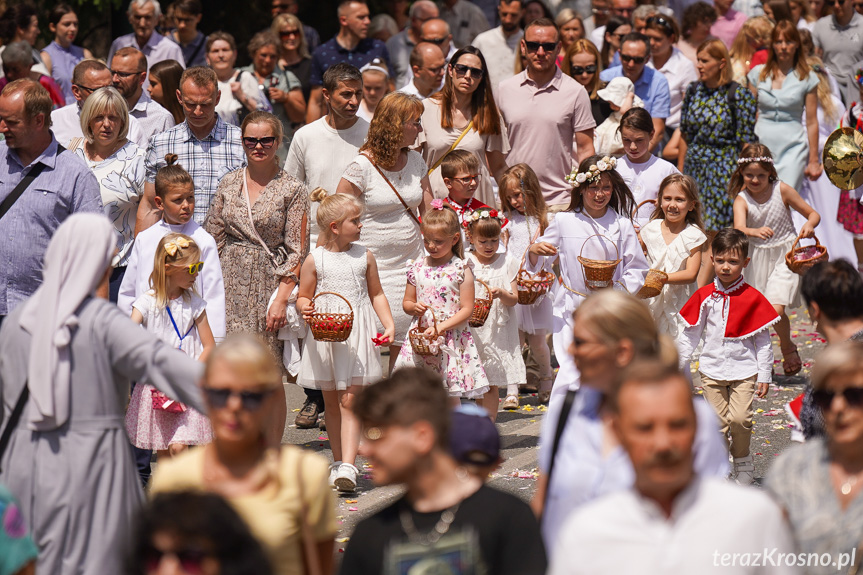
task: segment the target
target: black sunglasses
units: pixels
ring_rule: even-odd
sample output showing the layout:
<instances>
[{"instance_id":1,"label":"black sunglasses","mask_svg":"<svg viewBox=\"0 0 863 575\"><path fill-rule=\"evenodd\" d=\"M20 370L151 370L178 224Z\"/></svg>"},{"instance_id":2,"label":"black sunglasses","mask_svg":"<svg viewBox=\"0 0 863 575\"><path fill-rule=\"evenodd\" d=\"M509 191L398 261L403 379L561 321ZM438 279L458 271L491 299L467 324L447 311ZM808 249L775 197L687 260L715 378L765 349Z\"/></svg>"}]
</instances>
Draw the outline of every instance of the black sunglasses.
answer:
<instances>
[{"instance_id":1,"label":"black sunglasses","mask_svg":"<svg viewBox=\"0 0 863 575\"><path fill-rule=\"evenodd\" d=\"M622 62L633 62L636 64L643 64L648 59L645 57L637 57L628 55L620 54L620 58Z\"/></svg>"},{"instance_id":2,"label":"black sunglasses","mask_svg":"<svg viewBox=\"0 0 863 575\"><path fill-rule=\"evenodd\" d=\"M115 70L110 70L111 75L113 76L115 75L121 78L126 78L137 75L143 73L143 71L137 72L123 72Z\"/></svg>"},{"instance_id":3,"label":"black sunglasses","mask_svg":"<svg viewBox=\"0 0 863 575\"><path fill-rule=\"evenodd\" d=\"M263 149L271 149L276 141L276 137L253 138L254 137L243 137L242 140L245 147L249 149L255 149L259 143Z\"/></svg>"},{"instance_id":4,"label":"black sunglasses","mask_svg":"<svg viewBox=\"0 0 863 575\"><path fill-rule=\"evenodd\" d=\"M851 387L843 389L840 393L844 398L847 404L852 407L859 407L863 406L863 387ZM829 410L836 394L836 392L828 390L815 390L812 395L814 403L823 411Z\"/></svg>"},{"instance_id":5,"label":"black sunglasses","mask_svg":"<svg viewBox=\"0 0 863 575\"><path fill-rule=\"evenodd\" d=\"M241 402L242 408L247 411L257 411L262 406L263 402L274 390L268 390L256 392L250 391L237 392L230 389L222 388L214 388L204 387L203 391L208 403L215 408L224 408L230 397L235 396L239 397Z\"/></svg>"},{"instance_id":6,"label":"black sunglasses","mask_svg":"<svg viewBox=\"0 0 863 575\"><path fill-rule=\"evenodd\" d=\"M440 38L421 38L421 42L425 42L435 44L439 46L444 43L447 39L446 37L442 37Z\"/></svg>"},{"instance_id":7,"label":"black sunglasses","mask_svg":"<svg viewBox=\"0 0 863 575\"><path fill-rule=\"evenodd\" d=\"M584 74L595 74L597 70L597 65L589 65L585 67L577 66L571 66L571 71L573 76L576 76Z\"/></svg>"},{"instance_id":8,"label":"black sunglasses","mask_svg":"<svg viewBox=\"0 0 863 575\"><path fill-rule=\"evenodd\" d=\"M72 84L77 87L81 90L91 93L95 92L95 91L100 88L93 88L89 87L79 84Z\"/></svg>"},{"instance_id":9,"label":"black sunglasses","mask_svg":"<svg viewBox=\"0 0 863 575\"><path fill-rule=\"evenodd\" d=\"M524 41L526 49L531 52L537 52L540 47L547 53L551 52L555 50L558 44L557 42L544 42Z\"/></svg>"},{"instance_id":10,"label":"black sunglasses","mask_svg":"<svg viewBox=\"0 0 863 575\"><path fill-rule=\"evenodd\" d=\"M477 80L481 80L484 75L484 71L480 68L469 67L469 66L462 64L455 64L453 67L457 75L462 76L469 74L473 79Z\"/></svg>"},{"instance_id":11,"label":"black sunglasses","mask_svg":"<svg viewBox=\"0 0 863 575\"><path fill-rule=\"evenodd\" d=\"M180 564L183 570L191 574L199 574L203 572L203 560L212 555L200 549L184 549L176 551L162 551L150 546L145 553L145 561L148 572L153 572L158 569L162 559L165 555L175 557Z\"/></svg>"},{"instance_id":12,"label":"black sunglasses","mask_svg":"<svg viewBox=\"0 0 863 575\"><path fill-rule=\"evenodd\" d=\"M657 26L661 27L666 31L669 36L674 33L674 27L671 21L664 16L660 15L655 15L650 17L646 20L646 24L648 27Z\"/></svg>"},{"instance_id":13,"label":"black sunglasses","mask_svg":"<svg viewBox=\"0 0 863 575\"><path fill-rule=\"evenodd\" d=\"M282 39L288 38L294 36L299 36L301 32L297 29L291 29L293 30L288 30L280 31L279 34L280 38L284 38Z\"/></svg>"}]
</instances>

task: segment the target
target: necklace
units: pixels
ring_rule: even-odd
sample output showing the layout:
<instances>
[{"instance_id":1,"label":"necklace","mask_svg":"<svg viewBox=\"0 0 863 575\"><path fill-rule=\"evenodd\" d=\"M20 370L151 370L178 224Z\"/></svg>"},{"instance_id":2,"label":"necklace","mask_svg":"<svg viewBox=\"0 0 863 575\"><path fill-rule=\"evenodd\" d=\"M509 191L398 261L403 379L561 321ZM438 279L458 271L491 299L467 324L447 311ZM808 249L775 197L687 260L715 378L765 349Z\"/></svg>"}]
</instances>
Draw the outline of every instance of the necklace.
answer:
<instances>
[{"instance_id":1,"label":"necklace","mask_svg":"<svg viewBox=\"0 0 863 575\"><path fill-rule=\"evenodd\" d=\"M399 515L401 526L411 542L425 546L433 545L439 541L442 536L448 532L454 520L460 505L460 502L442 512L440 518L430 532L423 534L419 533L409 512L406 506L400 510Z\"/></svg>"},{"instance_id":2,"label":"necklace","mask_svg":"<svg viewBox=\"0 0 863 575\"><path fill-rule=\"evenodd\" d=\"M850 475L846 477L844 483L840 487L840 492L846 496L850 494L853 488L858 482L859 472L858 474Z\"/></svg>"}]
</instances>

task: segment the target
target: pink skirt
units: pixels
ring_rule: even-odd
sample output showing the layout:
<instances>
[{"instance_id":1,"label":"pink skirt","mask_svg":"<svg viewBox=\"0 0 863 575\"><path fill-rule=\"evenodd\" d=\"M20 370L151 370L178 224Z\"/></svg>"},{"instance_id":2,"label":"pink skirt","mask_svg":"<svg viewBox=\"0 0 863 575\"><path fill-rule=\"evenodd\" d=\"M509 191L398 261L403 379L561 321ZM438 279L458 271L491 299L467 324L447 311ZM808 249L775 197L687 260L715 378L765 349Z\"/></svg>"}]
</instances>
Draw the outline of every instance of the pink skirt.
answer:
<instances>
[{"instance_id":1,"label":"pink skirt","mask_svg":"<svg viewBox=\"0 0 863 575\"><path fill-rule=\"evenodd\" d=\"M138 383L135 387L126 413L125 422L128 435L133 445L141 449L164 450L171 444L202 445L212 442L212 428L207 417L189 407L182 413L171 413L153 408L151 393L154 388L149 385Z\"/></svg>"},{"instance_id":2,"label":"pink skirt","mask_svg":"<svg viewBox=\"0 0 863 575\"><path fill-rule=\"evenodd\" d=\"M857 199L851 198L848 191L842 190L840 193L840 197L837 218L844 228L857 236L863 235L863 206Z\"/></svg>"}]
</instances>

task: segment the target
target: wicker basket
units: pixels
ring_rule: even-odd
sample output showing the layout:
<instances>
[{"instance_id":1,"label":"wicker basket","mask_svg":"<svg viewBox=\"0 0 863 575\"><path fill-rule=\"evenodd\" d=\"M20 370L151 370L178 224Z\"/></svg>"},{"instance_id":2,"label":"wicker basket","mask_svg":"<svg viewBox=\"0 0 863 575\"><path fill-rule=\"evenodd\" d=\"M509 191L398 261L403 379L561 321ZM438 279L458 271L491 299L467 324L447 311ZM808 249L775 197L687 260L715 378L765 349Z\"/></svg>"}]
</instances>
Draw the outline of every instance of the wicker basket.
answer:
<instances>
[{"instance_id":1,"label":"wicker basket","mask_svg":"<svg viewBox=\"0 0 863 575\"><path fill-rule=\"evenodd\" d=\"M332 295L340 298L347 304L350 313L323 312L315 312L311 314L308 323L315 340L326 342L343 342L348 338L352 330L353 324L353 311L349 301L339 294L334 292L320 292L313 297L311 301L313 302L319 297L325 295Z\"/></svg>"},{"instance_id":2,"label":"wicker basket","mask_svg":"<svg viewBox=\"0 0 863 575\"><path fill-rule=\"evenodd\" d=\"M586 287L590 290L597 290L612 287L613 283L613 277L616 269L621 260L619 256L619 250L614 242L605 236L600 234L594 234L586 239L582 247L580 253L577 259L581 263ZM581 254L588 240L593 237L602 237L609 241L615 248L617 256L616 260L599 260L584 258Z\"/></svg>"},{"instance_id":3,"label":"wicker basket","mask_svg":"<svg viewBox=\"0 0 863 575\"><path fill-rule=\"evenodd\" d=\"M668 281L668 274L660 270L650 269L647 274L643 285L636 295L642 299L647 299L658 296Z\"/></svg>"},{"instance_id":4,"label":"wicker basket","mask_svg":"<svg viewBox=\"0 0 863 575\"><path fill-rule=\"evenodd\" d=\"M791 271L797 274L803 274L816 263L827 260L829 256L826 247L822 245L816 236L812 236L816 243L814 246L803 246L797 247L802 237L798 236L789 252L785 255L786 264Z\"/></svg>"},{"instance_id":5,"label":"wicker basket","mask_svg":"<svg viewBox=\"0 0 863 575\"><path fill-rule=\"evenodd\" d=\"M422 356L432 356L440 354L440 350L435 347L433 351L431 344L432 341L437 339L438 336L436 316L431 308L427 308L427 312L431 313L434 330L434 335L430 338L424 335L424 330L421 325L422 315L416 327L409 330L408 337L414 354Z\"/></svg>"},{"instance_id":6,"label":"wicker basket","mask_svg":"<svg viewBox=\"0 0 863 575\"><path fill-rule=\"evenodd\" d=\"M532 305L549 290L555 279L554 273L542 269L535 274L531 274L521 267L516 278L517 287L518 303L524 305Z\"/></svg>"},{"instance_id":7,"label":"wicker basket","mask_svg":"<svg viewBox=\"0 0 863 575\"><path fill-rule=\"evenodd\" d=\"M635 224L636 231L638 231L639 227L637 223L635 223L637 219L637 215L642 207L647 204L653 204L654 206L657 204L657 200L647 199L636 205L636 206L633 210L632 214L632 219Z\"/></svg>"},{"instance_id":8,"label":"wicker basket","mask_svg":"<svg viewBox=\"0 0 863 575\"><path fill-rule=\"evenodd\" d=\"M475 280L484 287L487 294L487 298L480 298L475 296L473 310L469 322L469 327L482 327L487 319L490 312L491 307L493 303L493 299L491 291L488 285L481 280L477 279Z\"/></svg>"}]
</instances>

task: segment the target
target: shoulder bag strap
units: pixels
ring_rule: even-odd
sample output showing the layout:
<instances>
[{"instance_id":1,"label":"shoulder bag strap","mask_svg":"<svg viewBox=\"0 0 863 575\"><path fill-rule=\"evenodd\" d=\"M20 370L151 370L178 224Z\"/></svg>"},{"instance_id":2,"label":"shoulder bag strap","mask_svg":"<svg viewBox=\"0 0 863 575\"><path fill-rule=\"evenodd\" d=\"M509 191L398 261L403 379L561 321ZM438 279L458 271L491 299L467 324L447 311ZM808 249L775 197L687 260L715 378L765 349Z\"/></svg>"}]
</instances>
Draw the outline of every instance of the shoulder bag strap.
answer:
<instances>
[{"instance_id":1,"label":"shoulder bag strap","mask_svg":"<svg viewBox=\"0 0 863 575\"><path fill-rule=\"evenodd\" d=\"M544 509L547 502L551 486L551 481L556 457L564 430L577 393L577 389L569 389L564 399L559 418L557 422L554 439L552 445L551 457L547 477L545 494Z\"/></svg>"},{"instance_id":2,"label":"shoulder bag strap","mask_svg":"<svg viewBox=\"0 0 863 575\"><path fill-rule=\"evenodd\" d=\"M322 569L317 552L317 546L310 526L308 522L308 503L306 500L302 474L303 465L301 461L305 454L301 451L300 456L297 462L297 473L296 477L300 503L300 515L301 534L305 558L306 567L305 571L307 575L322 575Z\"/></svg>"},{"instance_id":3,"label":"shoulder bag strap","mask_svg":"<svg viewBox=\"0 0 863 575\"><path fill-rule=\"evenodd\" d=\"M45 168L45 164L39 163L32 168L29 172L3 201L0 205L0 219L2 219L24 192ZM58 153L60 151L58 146Z\"/></svg>"},{"instance_id":4,"label":"shoulder bag strap","mask_svg":"<svg viewBox=\"0 0 863 575\"><path fill-rule=\"evenodd\" d=\"M0 462L1 462L10 441L12 433L17 426L29 397L29 389L25 380L24 386L21 392L0 438ZM0 468L1 473L3 468Z\"/></svg>"},{"instance_id":5,"label":"shoulder bag strap","mask_svg":"<svg viewBox=\"0 0 863 575\"><path fill-rule=\"evenodd\" d=\"M427 175L431 175L434 170L438 168L441 164L446 156L451 152L456 149L458 145L461 141L466 135L473 127L473 121L471 120L467 126L451 146L447 152L441 156L431 169L430 168Z\"/></svg>"},{"instance_id":6,"label":"shoulder bag strap","mask_svg":"<svg viewBox=\"0 0 863 575\"><path fill-rule=\"evenodd\" d=\"M404 200L400 194L383 172L367 154L361 153L372 165L386 182L395 194L407 212L419 227L420 223L419 220Z\"/></svg>"},{"instance_id":7,"label":"shoulder bag strap","mask_svg":"<svg viewBox=\"0 0 863 575\"><path fill-rule=\"evenodd\" d=\"M737 82L733 81L727 85L726 94L727 103L729 107L732 122L736 131L736 91L739 85Z\"/></svg>"},{"instance_id":8,"label":"shoulder bag strap","mask_svg":"<svg viewBox=\"0 0 863 575\"><path fill-rule=\"evenodd\" d=\"M242 175L243 180L242 185L242 191L247 208L247 212L251 230L255 238L268 255L275 269L277 267L274 255L260 236L256 229L252 213L252 208L246 180L246 175L247 171L244 167Z\"/></svg>"}]
</instances>

